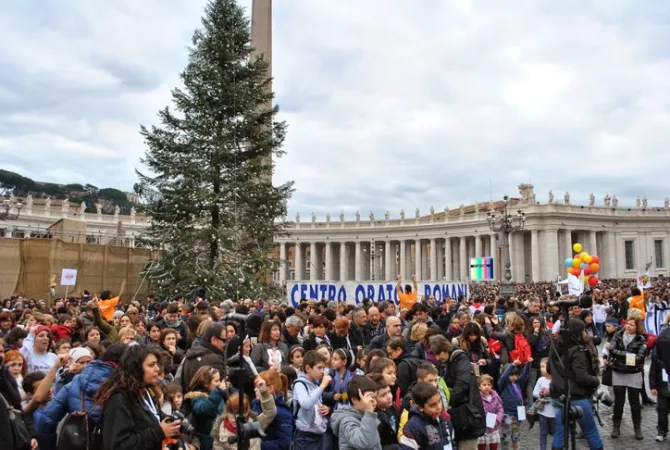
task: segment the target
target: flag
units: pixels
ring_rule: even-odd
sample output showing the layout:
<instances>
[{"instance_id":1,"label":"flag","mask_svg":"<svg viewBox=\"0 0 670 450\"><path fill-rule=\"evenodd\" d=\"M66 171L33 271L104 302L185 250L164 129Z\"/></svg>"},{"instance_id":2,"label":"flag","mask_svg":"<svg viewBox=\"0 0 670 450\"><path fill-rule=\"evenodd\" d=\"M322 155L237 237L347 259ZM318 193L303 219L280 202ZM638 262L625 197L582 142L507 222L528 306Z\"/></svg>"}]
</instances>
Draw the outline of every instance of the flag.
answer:
<instances>
[{"instance_id":1,"label":"flag","mask_svg":"<svg viewBox=\"0 0 670 450\"><path fill-rule=\"evenodd\" d=\"M636 283L638 288L642 290L643 289L647 289L651 288L651 279L650 272L648 271L644 274L640 274L636 276Z\"/></svg>"}]
</instances>

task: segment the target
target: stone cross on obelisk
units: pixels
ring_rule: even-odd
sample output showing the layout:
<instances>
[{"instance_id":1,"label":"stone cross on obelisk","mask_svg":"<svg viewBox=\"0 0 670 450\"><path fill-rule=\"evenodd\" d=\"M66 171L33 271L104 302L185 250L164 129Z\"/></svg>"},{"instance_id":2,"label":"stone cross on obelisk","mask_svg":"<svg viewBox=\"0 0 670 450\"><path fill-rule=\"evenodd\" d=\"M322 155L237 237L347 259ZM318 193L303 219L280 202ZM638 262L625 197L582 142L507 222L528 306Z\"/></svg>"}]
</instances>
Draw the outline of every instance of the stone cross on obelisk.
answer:
<instances>
[{"instance_id":1,"label":"stone cross on obelisk","mask_svg":"<svg viewBox=\"0 0 670 450\"><path fill-rule=\"evenodd\" d=\"M252 46L255 50L252 54L252 59L258 58L262 55L268 65L267 77L272 77L272 0L252 0L251 23L251 42ZM272 108L272 100L267 103L269 104L262 106L268 110ZM272 91L272 84L270 83L267 88ZM269 175L272 179L272 170ZM267 162L271 165L271 160ZM267 158L271 158L270 154Z\"/></svg>"}]
</instances>

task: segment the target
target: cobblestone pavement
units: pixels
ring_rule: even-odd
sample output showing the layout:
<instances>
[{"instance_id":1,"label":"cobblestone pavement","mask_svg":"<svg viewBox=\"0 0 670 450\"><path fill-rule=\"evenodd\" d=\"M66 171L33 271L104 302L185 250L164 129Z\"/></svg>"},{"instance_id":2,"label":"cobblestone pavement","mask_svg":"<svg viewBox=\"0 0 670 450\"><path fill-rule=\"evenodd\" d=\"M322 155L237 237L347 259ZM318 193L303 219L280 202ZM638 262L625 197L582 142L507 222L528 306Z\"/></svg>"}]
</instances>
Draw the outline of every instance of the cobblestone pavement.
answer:
<instances>
[{"instance_id":1,"label":"cobblestone pavement","mask_svg":"<svg viewBox=\"0 0 670 450\"><path fill-rule=\"evenodd\" d=\"M634 438L633 427L629 410L627 406L624 412L623 421L621 427L621 436L617 439L611 439L612 421L609 408L601 406L600 413L604 426L599 428L600 434L604 444L604 449L651 450L655 450L659 449L668 450L670 445L667 441L660 443L655 441L656 434L657 414L654 406L645 406L642 412L642 427L644 440L638 442ZM537 450L539 447L539 423L536 423L532 430L528 430L527 422L522 425L521 444L521 450ZM577 444L576 448L579 450L589 450L585 439L577 439ZM548 450L552 450L550 446L552 439L550 435L548 442Z\"/></svg>"}]
</instances>

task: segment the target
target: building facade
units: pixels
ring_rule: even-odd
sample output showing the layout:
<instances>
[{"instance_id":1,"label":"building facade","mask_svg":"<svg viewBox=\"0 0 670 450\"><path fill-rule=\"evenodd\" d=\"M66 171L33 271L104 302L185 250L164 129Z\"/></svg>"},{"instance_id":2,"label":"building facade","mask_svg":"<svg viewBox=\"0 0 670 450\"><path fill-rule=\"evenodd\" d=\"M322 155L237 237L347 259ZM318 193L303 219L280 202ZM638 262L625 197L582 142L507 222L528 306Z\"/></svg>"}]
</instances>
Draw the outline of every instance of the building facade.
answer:
<instances>
[{"instance_id":1,"label":"building facade","mask_svg":"<svg viewBox=\"0 0 670 450\"><path fill-rule=\"evenodd\" d=\"M399 275L405 280L414 275L420 280L441 281L470 281L470 257L494 257L494 279L501 280L503 273L501 243L503 238L490 230L487 219L488 211L502 209L502 202L488 202L429 214L421 217L417 208L412 218L401 212L400 218L393 220L388 212L380 221L371 213L367 220L362 220L357 212L354 221L347 221L343 214L333 222L328 215L325 222L317 222L313 214L311 222L301 222L299 217L290 224L287 237L278 239L275 253L283 263L275 279L282 283L291 280L361 281L374 280L393 280ZM523 211L526 219L524 229L509 236L513 282L555 281L558 276L565 278L565 259L573 256L572 246L579 241L587 253L600 256L600 278L634 277L650 264L655 275L670 275L668 260L670 253L670 202L666 199L663 207L648 207L646 199L638 200L635 207L620 206L616 197L606 196L602 204L597 206L592 194L588 205L571 204L568 192L559 202L550 192L548 203L542 204L536 201L532 185L520 185L520 198L512 199L509 206L512 212Z\"/></svg>"},{"instance_id":2,"label":"building facade","mask_svg":"<svg viewBox=\"0 0 670 450\"><path fill-rule=\"evenodd\" d=\"M140 214L136 214L132 208L130 215L122 215L118 209L114 214L102 214L102 206L96 205L97 213L85 213L86 205L71 203L67 200L59 200L27 197L20 200L22 204L18 218L14 220L0 221L0 237L9 238L24 238L33 237L40 238L57 237L66 242L80 242L100 244L112 244L136 247L135 240L150 223L148 218ZM11 213L17 213L16 206L18 199L11 199L13 206Z\"/></svg>"}]
</instances>

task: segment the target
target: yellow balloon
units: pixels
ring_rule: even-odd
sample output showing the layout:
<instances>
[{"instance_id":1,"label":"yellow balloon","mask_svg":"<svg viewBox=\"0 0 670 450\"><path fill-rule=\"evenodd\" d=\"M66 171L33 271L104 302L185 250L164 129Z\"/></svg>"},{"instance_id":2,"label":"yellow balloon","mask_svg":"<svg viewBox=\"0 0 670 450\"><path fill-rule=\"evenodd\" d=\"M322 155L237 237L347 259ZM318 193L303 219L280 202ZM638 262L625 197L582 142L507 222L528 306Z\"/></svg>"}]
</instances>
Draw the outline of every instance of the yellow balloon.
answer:
<instances>
[{"instance_id":1,"label":"yellow balloon","mask_svg":"<svg viewBox=\"0 0 670 450\"><path fill-rule=\"evenodd\" d=\"M590 255L586 252L581 252L579 256L579 258L583 261L581 262L585 262L585 259Z\"/></svg>"},{"instance_id":2,"label":"yellow balloon","mask_svg":"<svg viewBox=\"0 0 670 450\"><path fill-rule=\"evenodd\" d=\"M579 268L581 264L581 259L577 257L578 258L574 258L573 261L572 266L575 268Z\"/></svg>"},{"instance_id":3,"label":"yellow balloon","mask_svg":"<svg viewBox=\"0 0 670 450\"><path fill-rule=\"evenodd\" d=\"M584 262L589 264L593 261L593 257L592 256L587 254L583 259Z\"/></svg>"},{"instance_id":4,"label":"yellow balloon","mask_svg":"<svg viewBox=\"0 0 670 450\"><path fill-rule=\"evenodd\" d=\"M575 253L580 253L582 250L583 249L582 244L578 243L576 243L573 245L573 249Z\"/></svg>"}]
</instances>

